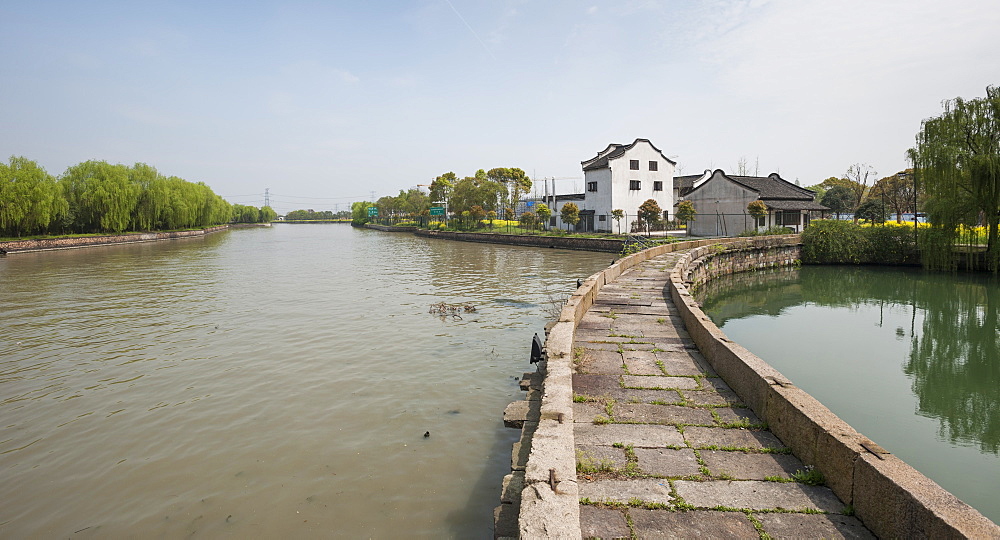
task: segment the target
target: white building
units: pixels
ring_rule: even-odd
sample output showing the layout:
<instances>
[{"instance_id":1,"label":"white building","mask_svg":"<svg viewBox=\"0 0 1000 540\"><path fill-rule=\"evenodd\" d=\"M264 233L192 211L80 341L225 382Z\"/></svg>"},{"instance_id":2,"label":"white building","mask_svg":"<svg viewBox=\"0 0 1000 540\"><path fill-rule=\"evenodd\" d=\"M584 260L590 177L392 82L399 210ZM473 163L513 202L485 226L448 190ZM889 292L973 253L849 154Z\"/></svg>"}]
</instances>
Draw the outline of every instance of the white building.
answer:
<instances>
[{"instance_id":1,"label":"white building","mask_svg":"<svg viewBox=\"0 0 1000 540\"><path fill-rule=\"evenodd\" d=\"M579 231L593 231L618 232L618 227L611 216L612 210L621 209L627 217L620 224L622 232L629 231L632 222L636 220L639 206L649 199L654 199L663 211L666 219L674 208L673 181L676 163L668 158L647 139L637 139L629 145L612 144L592 158L581 163L584 173L585 192L581 195L556 197L552 210L558 226L563 227L560 215L561 207L567 202L574 202L580 209L580 220L575 229Z\"/></svg>"}]
</instances>

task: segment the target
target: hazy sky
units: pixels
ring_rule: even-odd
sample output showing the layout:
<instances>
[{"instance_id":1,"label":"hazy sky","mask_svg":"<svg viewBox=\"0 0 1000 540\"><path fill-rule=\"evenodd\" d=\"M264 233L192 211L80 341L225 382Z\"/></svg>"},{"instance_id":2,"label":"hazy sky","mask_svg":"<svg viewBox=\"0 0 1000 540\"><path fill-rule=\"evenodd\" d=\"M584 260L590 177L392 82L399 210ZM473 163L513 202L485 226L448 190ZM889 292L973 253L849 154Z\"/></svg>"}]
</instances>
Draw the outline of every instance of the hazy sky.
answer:
<instances>
[{"instance_id":1,"label":"hazy sky","mask_svg":"<svg viewBox=\"0 0 1000 540\"><path fill-rule=\"evenodd\" d=\"M984 96L987 84L1000 84L1000 3L996 0L743 0L630 2L417 0L407 2L129 1L0 1L0 152L34 159L56 176L75 163L90 159L154 165L161 173L204 182L232 202L261 205L266 187L279 214L297 208L332 209L358 199L393 194L449 171L471 176L477 168L519 167L539 177L582 177L580 164L610 143L648 138L690 175L711 167L732 171L743 156L763 174L775 171L806 186L845 172L853 162L871 163L882 177L905 168L904 151L911 146L922 119L939 114L943 98ZM573 191L575 180L562 180L559 191Z\"/></svg>"}]
</instances>

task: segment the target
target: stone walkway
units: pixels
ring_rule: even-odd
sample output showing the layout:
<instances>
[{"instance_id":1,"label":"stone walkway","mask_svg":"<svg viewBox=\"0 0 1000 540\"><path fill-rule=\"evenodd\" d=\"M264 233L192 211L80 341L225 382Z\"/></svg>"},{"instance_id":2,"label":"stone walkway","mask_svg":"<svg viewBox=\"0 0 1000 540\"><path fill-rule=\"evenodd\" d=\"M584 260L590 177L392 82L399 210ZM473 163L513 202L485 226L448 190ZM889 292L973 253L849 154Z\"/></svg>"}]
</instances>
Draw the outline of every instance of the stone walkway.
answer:
<instances>
[{"instance_id":1,"label":"stone walkway","mask_svg":"<svg viewBox=\"0 0 1000 540\"><path fill-rule=\"evenodd\" d=\"M656 257L622 274L614 283L606 284L576 330L574 348L574 425L582 534L586 538L669 538L722 537L745 538L875 538L810 468L800 462L712 370L688 336L672 302L664 296L668 274L683 252Z\"/></svg>"}]
</instances>

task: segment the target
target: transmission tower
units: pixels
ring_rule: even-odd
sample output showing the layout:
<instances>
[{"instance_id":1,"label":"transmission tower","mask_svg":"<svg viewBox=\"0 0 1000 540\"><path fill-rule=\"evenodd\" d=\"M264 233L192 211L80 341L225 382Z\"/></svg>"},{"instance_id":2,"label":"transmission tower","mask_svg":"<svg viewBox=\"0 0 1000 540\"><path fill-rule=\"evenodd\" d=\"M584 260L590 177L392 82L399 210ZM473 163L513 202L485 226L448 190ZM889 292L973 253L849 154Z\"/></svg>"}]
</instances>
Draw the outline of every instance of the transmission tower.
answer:
<instances>
[{"instance_id":1,"label":"transmission tower","mask_svg":"<svg viewBox=\"0 0 1000 540\"><path fill-rule=\"evenodd\" d=\"M264 206L266 206L270 207L269 190L269 188L265 188L265 192L264 197L265 197L264 202Z\"/></svg>"}]
</instances>

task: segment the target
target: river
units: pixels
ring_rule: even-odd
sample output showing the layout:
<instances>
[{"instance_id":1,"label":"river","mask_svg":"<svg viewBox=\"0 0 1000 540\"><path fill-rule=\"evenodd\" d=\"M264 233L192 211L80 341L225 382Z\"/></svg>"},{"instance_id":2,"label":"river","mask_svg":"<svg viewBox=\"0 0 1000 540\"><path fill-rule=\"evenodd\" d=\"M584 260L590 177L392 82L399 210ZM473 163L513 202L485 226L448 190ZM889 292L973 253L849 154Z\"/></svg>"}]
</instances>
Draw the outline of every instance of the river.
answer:
<instances>
[{"instance_id":1,"label":"river","mask_svg":"<svg viewBox=\"0 0 1000 540\"><path fill-rule=\"evenodd\" d=\"M306 225L279 224L271 228L228 231L196 239L40 253L11 254L0 261L0 538L209 537L492 538L492 508L499 504L500 480L509 470L511 446L520 432L502 427L504 405L522 397L516 379L527 370L531 336L551 318L551 304L574 290L575 282L607 266L610 254L463 243L357 229L342 224ZM475 308L446 318L428 312L438 302Z\"/></svg>"},{"instance_id":2,"label":"river","mask_svg":"<svg viewBox=\"0 0 1000 540\"><path fill-rule=\"evenodd\" d=\"M796 269L740 274L712 280L699 295L704 311L731 338L755 353L855 428L993 520L1000 523L1000 355L1000 283L993 275L928 273L918 269L878 267L806 266Z\"/></svg>"}]
</instances>

